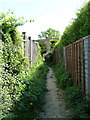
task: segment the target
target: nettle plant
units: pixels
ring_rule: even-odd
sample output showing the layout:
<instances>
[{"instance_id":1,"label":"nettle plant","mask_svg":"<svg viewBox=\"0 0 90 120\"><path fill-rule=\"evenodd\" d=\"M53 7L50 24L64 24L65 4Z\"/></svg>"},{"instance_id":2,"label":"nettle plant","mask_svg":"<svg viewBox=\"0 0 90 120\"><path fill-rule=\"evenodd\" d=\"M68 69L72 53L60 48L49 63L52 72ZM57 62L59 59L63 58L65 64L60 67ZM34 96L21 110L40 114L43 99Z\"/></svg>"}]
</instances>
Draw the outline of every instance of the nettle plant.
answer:
<instances>
[{"instance_id":1,"label":"nettle plant","mask_svg":"<svg viewBox=\"0 0 90 120\"><path fill-rule=\"evenodd\" d=\"M21 84L21 82L23 86L23 84L22 78L24 78L26 76L27 72L25 72L25 70L27 66L27 60L23 57L22 50L22 38L17 30L17 26L23 25L26 21L22 20L25 18L19 18L17 19L14 14L15 13L8 11L10 12L4 13L2 13L2 54L1 60L2 66L1 74L2 82L2 108L3 114L7 114L10 109L12 105L12 101L15 99L18 99L18 97L21 93L21 89L19 89Z\"/></svg>"}]
</instances>

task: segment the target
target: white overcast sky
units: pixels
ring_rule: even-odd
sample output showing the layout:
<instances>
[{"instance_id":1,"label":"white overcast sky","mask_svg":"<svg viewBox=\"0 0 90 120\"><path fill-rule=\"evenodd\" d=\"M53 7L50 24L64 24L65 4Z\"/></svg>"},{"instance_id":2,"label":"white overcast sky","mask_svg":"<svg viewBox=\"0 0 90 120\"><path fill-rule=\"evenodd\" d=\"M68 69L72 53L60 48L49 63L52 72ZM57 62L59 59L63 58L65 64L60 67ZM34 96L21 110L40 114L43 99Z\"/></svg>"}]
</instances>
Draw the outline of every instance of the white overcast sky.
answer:
<instances>
[{"instance_id":1,"label":"white overcast sky","mask_svg":"<svg viewBox=\"0 0 90 120\"><path fill-rule=\"evenodd\" d=\"M38 34L40 34L42 30L43 31L47 30L48 28L52 28L56 30L60 31L61 35L67 26L70 24L71 20L71 19L76 17L75 14L79 8L81 8L85 3L89 1L90 0L0 0L0 11L2 12L6 12L9 10L7 9L13 10L15 11L15 15L18 17L20 17L24 16L25 19L34 19L34 23L26 23L23 27L19 27L18 31L19 30L21 32L27 32L27 35L31 36L32 39L38 39Z\"/></svg>"}]
</instances>

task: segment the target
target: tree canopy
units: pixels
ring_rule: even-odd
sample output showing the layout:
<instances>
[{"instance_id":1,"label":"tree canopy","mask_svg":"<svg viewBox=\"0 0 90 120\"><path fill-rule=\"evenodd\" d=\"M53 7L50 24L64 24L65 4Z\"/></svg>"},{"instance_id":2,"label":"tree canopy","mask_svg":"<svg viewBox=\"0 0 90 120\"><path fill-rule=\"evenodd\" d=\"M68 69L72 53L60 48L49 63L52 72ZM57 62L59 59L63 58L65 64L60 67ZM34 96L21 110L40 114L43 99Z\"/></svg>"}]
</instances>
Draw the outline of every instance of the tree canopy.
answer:
<instances>
[{"instance_id":1,"label":"tree canopy","mask_svg":"<svg viewBox=\"0 0 90 120\"><path fill-rule=\"evenodd\" d=\"M51 28L48 29L48 30L40 32L42 33L38 35L39 38L43 38L47 39L54 38L59 38L60 36L60 32Z\"/></svg>"},{"instance_id":2,"label":"tree canopy","mask_svg":"<svg viewBox=\"0 0 90 120\"><path fill-rule=\"evenodd\" d=\"M45 41L43 40L38 40L39 44L41 48L41 55L45 54L49 49L49 48Z\"/></svg>"}]
</instances>

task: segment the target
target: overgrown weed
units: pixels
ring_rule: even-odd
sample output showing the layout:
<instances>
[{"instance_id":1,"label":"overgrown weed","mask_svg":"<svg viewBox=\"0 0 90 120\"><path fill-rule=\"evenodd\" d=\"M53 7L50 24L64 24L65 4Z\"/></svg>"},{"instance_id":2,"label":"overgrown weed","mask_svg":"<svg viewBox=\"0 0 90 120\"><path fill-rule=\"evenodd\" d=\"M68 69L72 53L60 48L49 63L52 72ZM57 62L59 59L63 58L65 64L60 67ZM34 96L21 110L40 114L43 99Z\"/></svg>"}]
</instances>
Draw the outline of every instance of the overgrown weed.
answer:
<instances>
[{"instance_id":1,"label":"overgrown weed","mask_svg":"<svg viewBox=\"0 0 90 120\"><path fill-rule=\"evenodd\" d=\"M73 87L72 80L72 79L68 72L67 73L65 69L63 65L62 67L61 64L58 64L53 66L54 73L57 79L56 84L57 82L57 86L59 89L63 89L64 90L63 97L66 103L66 107L70 109L71 111L71 113L72 119L78 120L76 119L87 120L90 118L90 103L86 98L84 95L82 90L81 89L74 86Z\"/></svg>"}]
</instances>

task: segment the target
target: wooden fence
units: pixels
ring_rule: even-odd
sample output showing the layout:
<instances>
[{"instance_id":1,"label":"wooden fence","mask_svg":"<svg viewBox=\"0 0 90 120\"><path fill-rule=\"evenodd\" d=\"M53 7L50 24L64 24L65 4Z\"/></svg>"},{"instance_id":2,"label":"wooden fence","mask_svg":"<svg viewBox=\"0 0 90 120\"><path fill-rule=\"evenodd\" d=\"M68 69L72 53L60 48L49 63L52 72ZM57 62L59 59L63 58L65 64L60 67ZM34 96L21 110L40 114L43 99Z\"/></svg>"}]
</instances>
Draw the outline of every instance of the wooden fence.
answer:
<instances>
[{"instance_id":1,"label":"wooden fence","mask_svg":"<svg viewBox=\"0 0 90 120\"><path fill-rule=\"evenodd\" d=\"M83 42L83 39L81 39L77 41L72 44L71 44L67 46L66 45L65 51L66 49L66 68L67 70L71 75L73 79L73 83L76 84L85 91L84 88L85 90L84 86L83 73L83 53L82 49L83 45L82 46Z\"/></svg>"},{"instance_id":2,"label":"wooden fence","mask_svg":"<svg viewBox=\"0 0 90 120\"><path fill-rule=\"evenodd\" d=\"M74 84L81 88L88 97L90 97L90 35L89 35L85 37L84 37L81 39L75 42L74 43L67 46L63 48L63 53L65 65L66 69L71 75L73 79L73 84Z\"/></svg>"}]
</instances>

